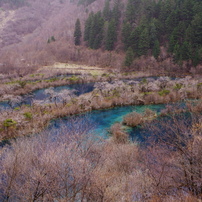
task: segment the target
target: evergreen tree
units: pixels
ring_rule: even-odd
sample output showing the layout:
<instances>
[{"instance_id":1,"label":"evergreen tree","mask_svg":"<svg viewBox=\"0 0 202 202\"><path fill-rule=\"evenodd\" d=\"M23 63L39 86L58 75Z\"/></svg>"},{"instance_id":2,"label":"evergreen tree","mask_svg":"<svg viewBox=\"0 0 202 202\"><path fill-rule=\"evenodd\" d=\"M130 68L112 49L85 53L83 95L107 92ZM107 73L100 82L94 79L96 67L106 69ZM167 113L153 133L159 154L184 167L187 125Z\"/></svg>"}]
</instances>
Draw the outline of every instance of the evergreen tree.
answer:
<instances>
[{"instance_id":1,"label":"evergreen tree","mask_svg":"<svg viewBox=\"0 0 202 202\"><path fill-rule=\"evenodd\" d=\"M89 40L88 40L90 48L95 49L97 49L101 47L103 36L104 20L102 17L101 12L96 13L94 16L93 16L91 25L90 30Z\"/></svg>"},{"instance_id":2,"label":"evergreen tree","mask_svg":"<svg viewBox=\"0 0 202 202\"><path fill-rule=\"evenodd\" d=\"M174 10L173 10L166 20L165 22L166 28L166 30L167 34L171 34L173 30L178 24L180 19L179 20L179 15L178 11Z\"/></svg>"},{"instance_id":3,"label":"evergreen tree","mask_svg":"<svg viewBox=\"0 0 202 202\"><path fill-rule=\"evenodd\" d=\"M166 21L172 11L175 10L174 7L175 5L172 4L174 3L169 0L164 0L166 1L161 1L160 8L159 19L161 23L162 27L161 32L162 35L165 35L167 30L166 29Z\"/></svg>"},{"instance_id":4,"label":"evergreen tree","mask_svg":"<svg viewBox=\"0 0 202 202\"><path fill-rule=\"evenodd\" d=\"M124 65L128 67L131 66L132 63L134 59L134 53L131 47L129 47L126 52L125 61L124 60Z\"/></svg>"},{"instance_id":5,"label":"evergreen tree","mask_svg":"<svg viewBox=\"0 0 202 202\"><path fill-rule=\"evenodd\" d=\"M160 44L158 40L156 39L154 43L154 45L152 51L153 56L157 59L160 53Z\"/></svg>"},{"instance_id":6,"label":"evergreen tree","mask_svg":"<svg viewBox=\"0 0 202 202\"><path fill-rule=\"evenodd\" d=\"M195 47L200 46L198 45L202 46L202 13L198 13L200 14L196 14L191 24L193 32L193 40L192 40L194 44Z\"/></svg>"},{"instance_id":7,"label":"evergreen tree","mask_svg":"<svg viewBox=\"0 0 202 202\"><path fill-rule=\"evenodd\" d=\"M194 0L184 0L184 2L181 9L180 10L180 17L181 21L185 22L186 26L189 25L190 22L192 21L194 14L193 8L194 4Z\"/></svg>"},{"instance_id":8,"label":"evergreen tree","mask_svg":"<svg viewBox=\"0 0 202 202\"><path fill-rule=\"evenodd\" d=\"M128 2L126 8L126 14L125 12L126 17L126 21L127 21L132 24L135 22L138 14L140 4L141 0L128 0Z\"/></svg>"},{"instance_id":9,"label":"evergreen tree","mask_svg":"<svg viewBox=\"0 0 202 202\"><path fill-rule=\"evenodd\" d=\"M74 38L76 39L74 41L75 45L80 45L81 43L81 35L82 37L81 28L80 21L81 20L77 19L75 25Z\"/></svg>"},{"instance_id":10,"label":"evergreen tree","mask_svg":"<svg viewBox=\"0 0 202 202\"><path fill-rule=\"evenodd\" d=\"M177 41L175 36L174 33L170 36L169 42L169 46L168 51L172 53L174 50L175 45Z\"/></svg>"},{"instance_id":11,"label":"evergreen tree","mask_svg":"<svg viewBox=\"0 0 202 202\"><path fill-rule=\"evenodd\" d=\"M175 62L180 61L182 61L181 49L179 44L177 42L174 47L174 52L173 50L174 56L174 58Z\"/></svg>"},{"instance_id":12,"label":"evergreen tree","mask_svg":"<svg viewBox=\"0 0 202 202\"><path fill-rule=\"evenodd\" d=\"M111 13L109 0L106 0L105 5L103 11L103 17L105 21L109 21L111 17Z\"/></svg>"},{"instance_id":13,"label":"evergreen tree","mask_svg":"<svg viewBox=\"0 0 202 202\"><path fill-rule=\"evenodd\" d=\"M115 0L114 5L112 12L112 17L115 21L117 28L119 24L119 20L121 16L121 9L120 0Z\"/></svg>"},{"instance_id":14,"label":"evergreen tree","mask_svg":"<svg viewBox=\"0 0 202 202\"><path fill-rule=\"evenodd\" d=\"M138 48L139 49L138 52L139 50L138 54L141 55L145 55L150 47L150 41L149 32L147 27L145 27L141 33L139 37Z\"/></svg>"},{"instance_id":15,"label":"evergreen tree","mask_svg":"<svg viewBox=\"0 0 202 202\"><path fill-rule=\"evenodd\" d=\"M110 21L108 27L106 39L106 45L105 43L106 50L110 50L109 51L113 50L114 46L115 41L116 43L117 37L117 33L115 20L114 19Z\"/></svg>"},{"instance_id":16,"label":"evergreen tree","mask_svg":"<svg viewBox=\"0 0 202 202\"><path fill-rule=\"evenodd\" d=\"M88 41L90 37L91 28L94 15L94 14L95 13L91 12L85 23L84 37L84 41Z\"/></svg>"},{"instance_id":17,"label":"evergreen tree","mask_svg":"<svg viewBox=\"0 0 202 202\"><path fill-rule=\"evenodd\" d=\"M135 55L137 56L141 55L139 53L139 42L141 31L142 31L140 26L139 26L133 30L130 35L129 41L129 45L130 44L132 49L133 49Z\"/></svg>"},{"instance_id":18,"label":"evergreen tree","mask_svg":"<svg viewBox=\"0 0 202 202\"><path fill-rule=\"evenodd\" d=\"M125 50L127 50L130 45L131 47L131 41L130 39L132 38L130 38L132 30L132 27L130 23L126 22L124 22L122 29L122 41L124 44Z\"/></svg>"},{"instance_id":19,"label":"evergreen tree","mask_svg":"<svg viewBox=\"0 0 202 202\"><path fill-rule=\"evenodd\" d=\"M191 48L190 44L186 41L184 41L183 45L182 43L181 52L181 56L182 60L189 60L191 57Z\"/></svg>"},{"instance_id":20,"label":"evergreen tree","mask_svg":"<svg viewBox=\"0 0 202 202\"><path fill-rule=\"evenodd\" d=\"M150 41L150 48L153 48L155 43L157 40L157 33L156 26L154 22L155 21L151 21L149 28L150 30L149 29Z\"/></svg>"}]
</instances>

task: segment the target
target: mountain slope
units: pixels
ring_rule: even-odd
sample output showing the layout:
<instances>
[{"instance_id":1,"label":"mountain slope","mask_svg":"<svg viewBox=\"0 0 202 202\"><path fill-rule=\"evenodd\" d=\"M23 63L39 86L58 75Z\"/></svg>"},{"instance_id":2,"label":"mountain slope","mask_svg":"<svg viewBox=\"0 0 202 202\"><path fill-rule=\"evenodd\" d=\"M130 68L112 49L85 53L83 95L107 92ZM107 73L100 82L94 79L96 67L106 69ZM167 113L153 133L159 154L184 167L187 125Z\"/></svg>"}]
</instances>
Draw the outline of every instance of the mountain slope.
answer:
<instances>
[{"instance_id":1,"label":"mountain slope","mask_svg":"<svg viewBox=\"0 0 202 202\"><path fill-rule=\"evenodd\" d=\"M91 65L111 66L112 67L121 68L125 65L136 70L144 68L159 69L163 69L167 71L173 69L188 71L192 69L194 63L200 68L201 60L200 23L200 10L201 3L197 0L192 1L188 0L177 1L165 0L154 1L152 0L116 0L112 1L100 0L93 1L89 0L70 1L68 0L45 0L42 2L38 0L32 1L26 0L22 6L11 8L7 5L3 4L0 13L0 52L1 56L0 61L0 68L13 66L18 67L42 66L56 62L79 62ZM81 46L74 46L74 35L75 23L77 19L80 19L82 33ZM181 35L180 30L187 33L193 33L187 30L190 24L195 31L194 35L185 37ZM127 51L134 57L129 63L124 58ZM90 20L94 25L89 23L90 31L86 35L86 23ZM126 49L129 49L134 52L132 54ZM200 36L195 41L195 35ZM101 23L99 30L98 23ZM190 40L185 41L186 37Z\"/></svg>"}]
</instances>

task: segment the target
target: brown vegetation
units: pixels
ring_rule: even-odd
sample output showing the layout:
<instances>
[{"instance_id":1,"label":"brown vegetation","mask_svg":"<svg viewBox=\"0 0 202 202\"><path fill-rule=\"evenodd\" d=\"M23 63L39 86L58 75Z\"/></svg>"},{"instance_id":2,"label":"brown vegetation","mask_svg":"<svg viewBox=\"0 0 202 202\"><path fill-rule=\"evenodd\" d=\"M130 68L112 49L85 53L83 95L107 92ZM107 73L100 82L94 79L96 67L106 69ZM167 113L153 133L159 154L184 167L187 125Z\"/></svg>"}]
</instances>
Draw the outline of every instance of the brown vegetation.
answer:
<instances>
[{"instance_id":1,"label":"brown vegetation","mask_svg":"<svg viewBox=\"0 0 202 202\"><path fill-rule=\"evenodd\" d=\"M127 124L125 125L132 127L136 127L136 126L153 120L157 116L155 112L149 109L146 109L144 113L142 114L135 112L135 111L128 114L123 118L123 124Z\"/></svg>"},{"instance_id":2,"label":"brown vegetation","mask_svg":"<svg viewBox=\"0 0 202 202\"><path fill-rule=\"evenodd\" d=\"M20 139L12 143L12 149L8 146L1 149L0 168L0 184L1 196L0 200L5 201L21 200L32 201L51 201L55 200L66 201L75 201L79 200L94 201L171 201L185 201L193 202L201 200L201 170L202 166L201 151L201 115L194 117L193 115L191 123L185 116L183 120L173 116L170 121L154 121L158 124L153 123L148 125L154 140L144 147L137 146L137 144L126 141L117 142L113 139L105 141L103 140L95 141L93 137L84 135L86 127L78 127L84 131L79 131L75 128L71 132L64 128L60 132L53 140L46 133L42 136L38 136ZM112 130L116 133L121 128L119 124ZM162 134L162 126L164 130L164 134Z\"/></svg>"},{"instance_id":3,"label":"brown vegetation","mask_svg":"<svg viewBox=\"0 0 202 202\"><path fill-rule=\"evenodd\" d=\"M149 141L149 145L150 145L146 151L147 158L145 160L149 170L149 175L155 180L156 184L156 194L161 195L167 195L168 192L172 192L174 190L181 194L185 191L198 198L201 198L202 194L201 189L201 175L200 175L202 166L201 151L202 143L201 134L201 115L197 114L192 114L182 113L173 115L169 118L166 118L160 121L155 121L147 125L147 127L152 135ZM155 159L155 163L154 165L153 159Z\"/></svg>"},{"instance_id":4,"label":"brown vegetation","mask_svg":"<svg viewBox=\"0 0 202 202\"><path fill-rule=\"evenodd\" d=\"M149 83L145 84L144 82L137 85L129 85L120 81L116 81L113 83L104 82L102 83L97 83L94 91L90 93L82 95L77 98L72 98L62 103L51 104L41 105L34 102L32 107L25 106L21 106L19 109L7 111L2 111L0 121L1 135L0 140L7 139L13 137L23 136L31 133L35 133L41 131L48 124L51 119L57 118L89 111L96 109L104 109L113 107L118 106L128 105L151 104L166 104L170 102L174 102L187 99L188 98L193 98L197 99L201 97L201 92L198 87L198 83L193 80L184 80L184 82L180 89L175 85L180 81L169 81L167 85L168 85L170 89L177 88L173 93L168 90L164 90L164 89L159 92L141 92L143 88L147 89ZM151 121L156 116L152 113L145 113L143 118L143 122L147 121ZM11 126L5 126L5 121L10 119L15 120L15 124ZM32 119L26 120L23 113L28 113L32 114ZM131 118L132 122L137 119ZM200 107L197 106L199 111ZM189 90L187 94L187 90Z\"/></svg>"}]
</instances>

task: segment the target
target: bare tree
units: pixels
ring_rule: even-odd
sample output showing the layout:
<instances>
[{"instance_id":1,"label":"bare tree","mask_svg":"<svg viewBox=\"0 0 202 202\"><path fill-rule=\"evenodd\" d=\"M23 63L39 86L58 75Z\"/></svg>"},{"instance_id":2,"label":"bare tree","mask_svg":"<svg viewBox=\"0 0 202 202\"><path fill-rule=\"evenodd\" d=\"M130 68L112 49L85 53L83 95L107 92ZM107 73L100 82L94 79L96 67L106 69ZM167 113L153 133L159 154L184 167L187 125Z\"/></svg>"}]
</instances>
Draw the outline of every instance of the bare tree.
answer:
<instances>
[{"instance_id":1,"label":"bare tree","mask_svg":"<svg viewBox=\"0 0 202 202\"><path fill-rule=\"evenodd\" d=\"M155 187L158 194L168 194L168 192L175 193L181 192L185 192L189 193L194 196L201 198L202 190L202 155L201 151L202 145L202 133L201 120L202 118L200 114L194 114L187 112L164 117L160 121L156 120L151 123L147 125L147 129L152 136L150 139L149 145L147 152L146 164L155 182Z\"/></svg>"}]
</instances>

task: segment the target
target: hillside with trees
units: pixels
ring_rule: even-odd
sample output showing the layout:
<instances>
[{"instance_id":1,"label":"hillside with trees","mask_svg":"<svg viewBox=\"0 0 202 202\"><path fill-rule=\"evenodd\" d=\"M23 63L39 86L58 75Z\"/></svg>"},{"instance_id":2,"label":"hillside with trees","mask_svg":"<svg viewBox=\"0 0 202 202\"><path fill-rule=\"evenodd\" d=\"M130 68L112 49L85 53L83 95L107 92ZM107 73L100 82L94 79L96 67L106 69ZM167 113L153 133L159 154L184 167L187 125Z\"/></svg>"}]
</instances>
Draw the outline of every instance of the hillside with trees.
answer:
<instances>
[{"instance_id":1,"label":"hillside with trees","mask_svg":"<svg viewBox=\"0 0 202 202\"><path fill-rule=\"evenodd\" d=\"M202 37L202 2L199 0L179 0L175 1L169 0L161 0L157 1L151 0L100 0L92 1L82 0L78 1L60 0L46 0L42 2L38 0L34 1L26 0L11 1L1 0L0 4L1 8L0 15L0 45L1 49L0 68L3 73L5 68L22 67L28 67L49 65L58 62L69 62L120 69L127 68L133 70L139 70L164 71L201 73Z\"/></svg>"},{"instance_id":2,"label":"hillside with trees","mask_svg":"<svg viewBox=\"0 0 202 202\"><path fill-rule=\"evenodd\" d=\"M125 4L120 1L111 2L107 0L103 9L97 13L90 13L88 18L85 23L84 38L88 47L96 49L101 47L106 50L113 50L120 49L117 44L121 43L125 46L121 49L129 52L126 53L130 54L132 48L134 56L137 57L144 55L153 55L157 60L160 54L160 46L166 47L167 51L176 63L180 64L184 61L189 62L195 66L201 62L202 46L202 2L197 0L186 0L174 1L170 0L162 1L155 1L149 0L145 1L141 0L130 0ZM118 43L115 45L117 41L117 36L120 31L123 35L118 39ZM130 66L130 63L126 62L126 66Z\"/></svg>"}]
</instances>

